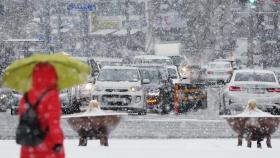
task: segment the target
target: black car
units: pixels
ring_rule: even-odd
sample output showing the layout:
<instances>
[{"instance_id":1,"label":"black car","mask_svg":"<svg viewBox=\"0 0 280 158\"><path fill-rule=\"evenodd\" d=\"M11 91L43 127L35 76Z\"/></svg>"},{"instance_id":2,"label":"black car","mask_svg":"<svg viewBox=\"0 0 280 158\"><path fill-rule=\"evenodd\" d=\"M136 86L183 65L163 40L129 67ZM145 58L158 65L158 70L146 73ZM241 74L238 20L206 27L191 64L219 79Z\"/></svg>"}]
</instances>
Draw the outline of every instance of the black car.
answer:
<instances>
[{"instance_id":1,"label":"black car","mask_svg":"<svg viewBox=\"0 0 280 158\"><path fill-rule=\"evenodd\" d=\"M68 91L64 91L62 92L61 92L59 96L61 104L61 109L63 114L69 114L79 112L81 112L80 107L82 106L80 102L75 98L72 99L72 102L70 97L67 92Z\"/></svg>"},{"instance_id":2,"label":"black car","mask_svg":"<svg viewBox=\"0 0 280 158\"><path fill-rule=\"evenodd\" d=\"M160 113L168 113L173 110L172 97L172 83L168 78L168 73L166 69L162 66L153 66L149 65L151 66L138 66L142 79L146 84L144 84L145 94L145 102L147 110L153 110Z\"/></svg>"},{"instance_id":3,"label":"black car","mask_svg":"<svg viewBox=\"0 0 280 158\"><path fill-rule=\"evenodd\" d=\"M15 92L12 94L15 102L11 105L10 110L11 108L11 115L17 114L18 112L18 108L21 97L22 99L22 94L18 93L19 92Z\"/></svg>"},{"instance_id":4,"label":"black car","mask_svg":"<svg viewBox=\"0 0 280 158\"><path fill-rule=\"evenodd\" d=\"M21 95L15 91L12 91L14 90L7 88L2 88L4 87L0 88L0 111L5 112L7 111L7 109L11 108L18 105L19 101L21 97Z\"/></svg>"}]
</instances>

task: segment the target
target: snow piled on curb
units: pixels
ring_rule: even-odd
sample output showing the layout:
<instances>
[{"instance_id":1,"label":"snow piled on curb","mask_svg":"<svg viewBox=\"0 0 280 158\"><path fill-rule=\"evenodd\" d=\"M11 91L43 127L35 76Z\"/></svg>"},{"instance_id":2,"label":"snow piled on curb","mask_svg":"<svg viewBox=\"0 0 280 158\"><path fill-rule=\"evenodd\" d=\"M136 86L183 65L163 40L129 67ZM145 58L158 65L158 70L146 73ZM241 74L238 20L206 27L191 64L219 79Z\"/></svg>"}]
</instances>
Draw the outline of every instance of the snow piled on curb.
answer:
<instances>
[{"instance_id":1,"label":"snow piled on curb","mask_svg":"<svg viewBox=\"0 0 280 158\"><path fill-rule=\"evenodd\" d=\"M78 146L78 140L65 140L65 144L66 158L89 158L93 157L102 158L153 158L151 157L160 158L172 158L177 157L200 158L205 158L209 157L218 158L247 158L251 157L258 158L278 158L280 153L279 149L280 147L280 139L272 139L272 149L267 148L264 141L262 144L264 148L260 149L256 148L256 142L253 142L252 148L246 148L246 144L245 140L242 147L236 147L237 139L147 139L133 140L117 139L109 140L109 147L101 147L98 140L90 140L87 147L82 147ZM18 158L19 154L20 146L16 145L14 140L0 140L1 157Z\"/></svg>"}]
</instances>

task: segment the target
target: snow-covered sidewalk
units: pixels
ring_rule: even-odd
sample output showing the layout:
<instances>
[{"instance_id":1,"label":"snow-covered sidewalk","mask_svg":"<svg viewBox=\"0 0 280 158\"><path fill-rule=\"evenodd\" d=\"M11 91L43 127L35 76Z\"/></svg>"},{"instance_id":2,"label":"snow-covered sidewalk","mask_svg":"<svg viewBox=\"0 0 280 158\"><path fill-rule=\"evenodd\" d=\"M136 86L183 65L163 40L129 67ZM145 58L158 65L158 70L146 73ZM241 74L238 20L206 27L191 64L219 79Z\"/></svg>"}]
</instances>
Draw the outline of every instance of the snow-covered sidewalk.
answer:
<instances>
[{"instance_id":1,"label":"snow-covered sidewalk","mask_svg":"<svg viewBox=\"0 0 280 158\"><path fill-rule=\"evenodd\" d=\"M103 147L99 146L99 141L93 140L88 141L88 146L84 147L78 146L78 140L65 140L66 158L90 158L94 157L99 158L154 158L173 158L177 157L184 158L207 158L211 157L216 158L249 158L247 157L262 158L266 157L269 158L278 158L280 154L280 139L272 139L272 144L273 148L269 149L266 147L265 140L262 144L263 148L261 149L256 148L256 142L253 142L253 145L251 149L246 147L246 142L244 141L242 147L236 147L237 139L110 139L109 142L110 147ZM0 140L1 157L6 158L19 158L19 146L15 144L15 140Z\"/></svg>"}]
</instances>

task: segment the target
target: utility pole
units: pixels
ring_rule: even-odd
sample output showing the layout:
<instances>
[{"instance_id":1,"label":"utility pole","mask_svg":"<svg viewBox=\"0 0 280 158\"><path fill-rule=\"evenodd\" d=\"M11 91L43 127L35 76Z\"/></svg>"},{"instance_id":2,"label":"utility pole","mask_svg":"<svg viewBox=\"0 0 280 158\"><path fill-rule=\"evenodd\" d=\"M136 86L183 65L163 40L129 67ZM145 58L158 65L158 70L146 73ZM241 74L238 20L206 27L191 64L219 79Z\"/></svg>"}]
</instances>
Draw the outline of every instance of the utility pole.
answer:
<instances>
[{"instance_id":1,"label":"utility pole","mask_svg":"<svg viewBox=\"0 0 280 158\"><path fill-rule=\"evenodd\" d=\"M81 29L82 33L82 50L84 51L82 51L84 55L88 56L90 55L89 44L89 13L87 12L83 12L81 13L82 19L82 31Z\"/></svg>"},{"instance_id":2,"label":"utility pole","mask_svg":"<svg viewBox=\"0 0 280 158\"><path fill-rule=\"evenodd\" d=\"M125 3L125 9L126 7L125 12L125 20L127 33L126 42L127 49L129 49L131 41L130 43L130 41L131 37L130 39L131 33L130 35L131 27L129 21L129 6L130 0L126 0Z\"/></svg>"},{"instance_id":3,"label":"utility pole","mask_svg":"<svg viewBox=\"0 0 280 158\"><path fill-rule=\"evenodd\" d=\"M253 21L254 23L253 18L253 12L252 10L253 6L250 6L249 11L248 23L249 33L247 40L248 45L247 46L247 56L248 58L247 63L247 67L251 68L253 67L253 63L254 59L253 60L254 54L254 42L253 44L254 38L254 30L253 25L254 27Z\"/></svg>"},{"instance_id":4,"label":"utility pole","mask_svg":"<svg viewBox=\"0 0 280 158\"><path fill-rule=\"evenodd\" d=\"M51 33L50 18L50 3L52 3L48 0L44 0L43 2L44 6L43 11L43 27L45 38L44 36L45 41L45 45L44 43L46 49L48 50L46 51L51 51L52 48L51 47L50 43L51 37Z\"/></svg>"},{"instance_id":5,"label":"utility pole","mask_svg":"<svg viewBox=\"0 0 280 158\"><path fill-rule=\"evenodd\" d=\"M61 11L62 7L61 9L61 3L60 1L56 1L56 7L57 23L57 37L56 48L60 51L62 48L62 37L61 30L62 26Z\"/></svg>"}]
</instances>

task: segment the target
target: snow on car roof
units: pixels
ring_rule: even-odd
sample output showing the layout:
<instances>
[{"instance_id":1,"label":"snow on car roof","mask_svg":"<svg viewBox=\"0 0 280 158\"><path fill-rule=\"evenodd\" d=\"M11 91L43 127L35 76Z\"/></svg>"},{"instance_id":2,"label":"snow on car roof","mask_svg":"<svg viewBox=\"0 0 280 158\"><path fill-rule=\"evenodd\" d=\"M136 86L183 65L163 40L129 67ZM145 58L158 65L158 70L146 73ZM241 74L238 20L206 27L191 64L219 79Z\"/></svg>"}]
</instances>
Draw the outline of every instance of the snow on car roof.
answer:
<instances>
[{"instance_id":1,"label":"snow on car roof","mask_svg":"<svg viewBox=\"0 0 280 158\"><path fill-rule=\"evenodd\" d=\"M222 61L229 62L233 62L235 60L233 59L217 59L213 61L218 62L224 62Z\"/></svg>"},{"instance_id":2,"label":"snow on car roof","mask_svg":"<svg viewBox=\"0 0 280 158\"><path fill-rule=\"evenodd\" d=\"M123 59L121 58L117 58L103 57L91 57L97 62L109 61L116 62L122 62Z\"/></svg>"},{"instance_id":3,"label":"snow on car roof","mask_svg":"<svg viewBox=\"0 0 280 158\"><path fill-rule=\"evenodd\" d=\"M136 64L130 64L131 66L140 67L163 67L168 65L156 63L138 63Z\"/></svg>"},{"instance_id":4,"label":"snow on car roof","mask_svg":"<svg viewBox=\"0 0 280 158\"><path fill-rule=\"evenodd\" d=\"M152 55L138 55L140 56L136 56L133 58L137 58L148 59L171 59L171 58L166 56Z\"/></svg>"},{"instance_id":5,"label":"snow on car roof","mask_svg":"<svg viewBox=\"0 0 280 158\"><path fill-rule=\"evenodd\" d=\"M234 72L236 73L241 72L245 73L250 72L263 73L270 73L274 74L274 72L269 70L257 69L242 69L240 70L235 70Z\"/></svg>"},{"instance_id":6,"label":"snow on car roof","mask_svg":"<svg viewBox=\"0 0 280 158\"><path fill-rule=\"evenodd\" d=\"M227 61L214 61L212 62L208 63L210 64L229 64L231 62Z\"/></svg>"},{"instance_id":7,"label":"snow on car roof","mask_svg":"<svg viewBox=\"0 0 280 158\"><path fill-rule=\"evenodd\" d=\"M138 69L136 67L128 66L105 66L101 69Z\"/></svg>"}]
</instances>

